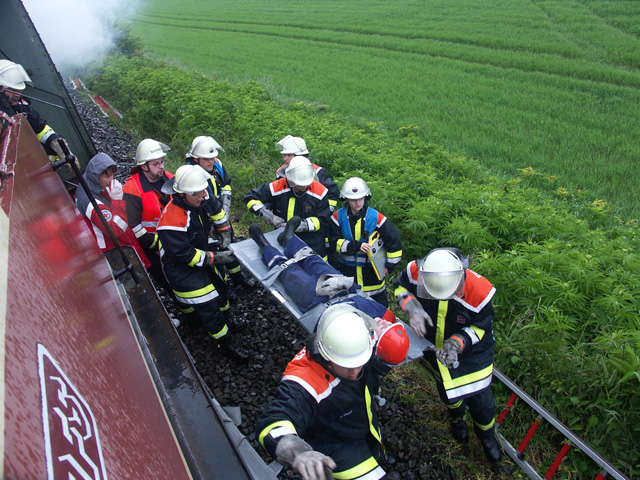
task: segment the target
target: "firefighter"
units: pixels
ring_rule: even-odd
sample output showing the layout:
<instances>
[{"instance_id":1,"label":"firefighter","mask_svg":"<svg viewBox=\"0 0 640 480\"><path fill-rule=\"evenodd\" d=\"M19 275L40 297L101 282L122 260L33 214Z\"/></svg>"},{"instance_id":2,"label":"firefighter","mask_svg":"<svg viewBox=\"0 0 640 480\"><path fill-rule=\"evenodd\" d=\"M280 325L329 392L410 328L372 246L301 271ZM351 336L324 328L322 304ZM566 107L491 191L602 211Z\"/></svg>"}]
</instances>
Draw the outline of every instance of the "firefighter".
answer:
<instances>
[{"instance_id":1,"label":"firefighter","mask_svg":"<svg viewBox=\"0 0 640 480\"><path fill-rule=\"evenodd\" d=\"M383 305L388 306L388 302L385 283L385 275L393 270L402 259L402 248L400 235L397 229L388 218L368 205L368 201L371 197L371 192L366 182L358 177L352 177L345 181L342 187L340 197L345 200L346 205L332 214L331 221L330 247L337 253L337 267L345 276L353 276L364 292ZM378 232L384 248L378 253L383 256L380 268L374 268L370 254L372 247L369 241L374 232Z\"/></svg>"},{"instance_id":2,"label":"firefighter","mask_svg":"<svg viewBox=\"0 0 640 480\"><path fill-rule=\"evenodd\" d=\"M102 252L109 250L115 247L108 232L100 218L102 214L120 244L133 246L138 254L145 268L149 268L150 263L145 253L139 243L134 233L128 225L122 186L119 181L114 178L117 168L115 161L105 153L98 153L88 163L83 176L90 192L85 192L84 188L77 188L76 203L77 207L92 231ZM89 199L89 194L94 197L101 212L96 211Z\"/></svg>"},{"instance_id":3,"label":"firefighter","mask_svg":"<svg viewBox=\"0 0 640 480\"><path fill-rule=\"evenodd\" d=\"M296 355L286 368L274 399L257 421L257 438L269 454L283 464L294 468L306 480L322 480L328 478L377 480L385 477L384 464L393 462L383 447L376 409L372 399L380 390L380 374L386 374L390 369L373 354L375 335L362 314L349 306L335 305L325 310L318 323L316 334L310 336L306 347Z\"/></svg>"},{"instance_id":4,"label":"firefighter","mask_svg":"<svg viewBox=\"0 0 640 480\"><path fill-rule=\"evenodd\" d=\"M292 159L296 156L303 156L309 159L309 152L306 146L304 139L288 135L276 144L276 150L281 152L283 159L283 165L276 171L276 178L284 178L286 175L286 169ZM327 171L322 167L312 163L312 165L316 173L316 179L327 188L330 210L332 212L336 209L339 197L339 190L337 185L331 178Z\"/></svg>"},{"instance_id":5,"label":"firefighter","mask_svg":"<svg viewBox=\"0 0 640 480\"><path fill-rule=\"evenodd\" d=\"M219 151L224 151L222 147L210 136L198 136L193 141L190 149L186 156L188 160L188 164L195 164L199 165L208 172L211 176L208 187L210 197L215 198L220 202L227 216L230 221L231 192L231 180L221 161L217 157ZM238 261L234 261L224 266L233 280L234 284L243 286L248 289L254 289L257 285L256 281L252 278L248 277L244 274ZM231 236L233 242L233 228L231 228Z\"/></svg>"},{"instance_id":6,"label":"firefighter","mask_svg":"<svg viewBox=\"0 0 640 480\"><path fill-rule=\"evenodd\" d=\"M469 439L468 429L464 417L467 407L474 423L474 430L482 445L485 456L493 464L498 464L503 456L495 436L495 402L490 390L495 342L492 330L494 311L491 301L496 290L487 279L469 269L469 260L455 248L439 248L432 251L422 259L410 262L395 282L395 292L398 303L404 312L409 315L411 326L419 337L425 337L435 345L437 352L425 351L424 357L436 381L439 394L449 413L453 438L460 443L467 443Z\"/></svg>"},{"instance_id":7,"label":"firefighter","mask_svg":"<svg viewBox=\"0 0 640 480\"><path fill-rule=\"evenodd\" d=\"M10 117L21 113L26 114L26 118L51 161L66 158L63 148L63 144L68 147L65 140L55 132L30 104L28 100L22 97L22 91L26 88L26 84L33 85L29 76L21 65L5 59L0 59L0 109Z\"/></svg>"},{"instance_id":8,"label":"firefighter","mask_svg":"<svg viewBox=\"0 0 640 480\"><path fill-rule=\"evenodd\" d=\"M173 192L171 200L165 208L158 224L157 231L160 243L160 256L164 273L175 294L178 306L183 312L195 314L225 353L231 357L244 361L250 359L250 354L230 332L230 329L238 331L247 326L243 319L233 319L229 314L229 303L227 297L227 286L222 279L216 267L234 260L233 252L229 251L213 252L209 250L208 238L213 226L215 231L226 241L230 241L230 226L226 215L218 201L210 202L207 188L210 175L198 165L183 165L176 170L176 175L163 186L164 193Z\"/></svg>"},{"instance_id":9,"label":"firefighter","mask_svg":"<svg viewBox=\"0 0 640 480\"><path fill-rule=\"evenodd\" d=\"M328 189L315 180L315 172L309 160L302 156L295 156L286 168L286 177L253 189L245 196L244 201L250 210L264 220L277 228L285 225L287 220L295 216L301 217L302 221L296 230L302 240L321 256L325 257L327 253L325 242L328 232L330 213L328 199Z\"/></svg>"},{"instance_id":10,"label":"firefighter","mask_svg":"<svg viewBox=\"0 0 640 480\"><path fill-rule=\"evenodd\" d=\"M166 145L155 140L146 138L138 144L134 158L135 163L130 176L124 184L123 190L127 213L128 222L150 261L152 265L148 270L156 282L173 298L172 290L162 272L159 254L159 243L156 229L163 209L171 199L171 195L162 192L162 186L174 176L165 170L165 157L170 148Z\"/></svg>"}]
</instances>

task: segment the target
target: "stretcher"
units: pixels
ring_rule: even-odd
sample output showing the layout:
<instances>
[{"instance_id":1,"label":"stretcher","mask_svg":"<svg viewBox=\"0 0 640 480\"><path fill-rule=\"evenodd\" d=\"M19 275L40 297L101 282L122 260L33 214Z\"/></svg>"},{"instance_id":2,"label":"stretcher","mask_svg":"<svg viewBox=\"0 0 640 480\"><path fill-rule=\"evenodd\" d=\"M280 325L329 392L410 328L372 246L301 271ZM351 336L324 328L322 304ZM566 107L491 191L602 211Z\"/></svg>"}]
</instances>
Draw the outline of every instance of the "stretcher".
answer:
<instances>
[{"instance_id":1,"label":"stretcher","mask_svg":"<svg viewBox=\"0 0 640 480\"><path fill-rule=\"evenodd\" d=\"M258 246L251 238L239 242L231 243L230 247L239 262L245 270L256 278L302 326L309 333L313 332L322 313L328 304L318 305L306 312L302 312L286 292L282 283L277 278L271 285L266 285L264 280L269 270L262 260ZM417 336L411 327L405 325L410 341L410 347L406 361L411 361L423 356L423 351L428 347L430 342ZM277 236L282 232L283 227L266 233L265 236L269 243L281 251L284 249L277 243Z\"/></svg>"}]
</instances>

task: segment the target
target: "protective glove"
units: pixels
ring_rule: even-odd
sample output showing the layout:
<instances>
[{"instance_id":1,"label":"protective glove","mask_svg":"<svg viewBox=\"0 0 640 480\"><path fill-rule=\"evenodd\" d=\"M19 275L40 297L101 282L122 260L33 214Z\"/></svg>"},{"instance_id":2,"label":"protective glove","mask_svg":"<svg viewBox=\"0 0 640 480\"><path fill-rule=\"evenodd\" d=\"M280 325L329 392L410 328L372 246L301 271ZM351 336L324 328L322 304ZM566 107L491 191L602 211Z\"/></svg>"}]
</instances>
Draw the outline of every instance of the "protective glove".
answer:
<instances>
[{"instance_id":1,"label":"protective glove","mask_svg":"<svg viewBox=\"0 0 640 480\"><path fill-rule=\"evenodd\" d=\"M223 194L221 199L222 201L222 207L225 212L230 221L230 216L231 196L229 195L225 195Z\"/></svg>"},{"instance_id":2,"label":"protective glove","mask_svg":"<svg viewBox=\"0 0 640 480\"><path fill-rule=\"evenodd\" d=\"M123 190L122 185L119 181L114 178L111 183L110 186L106 188L107 193L108 193L112 200L123 200Z\"/></svg>"},{"instance_id":3,"label":"protective glove","mask_svg":"<svg viewBox=\"0 0 640 480\"><path fill-rule=\"evenodd\" d=\"M231 241L231 230L230 228L218 233L220 237L220 249L225 250L230 245Z\"/></svg>"},{"instance_id":4,"label":"protective glove","mask_svg":"<svg viewBox=\"0 0 640 480\"><path fill-rule=\"evenodd\" d=\"M331 297L343 290L347 290L354 284L354 277L347 277L340 275L322 275L318 280L316 284L316 296L327 296Z\"/></svg>"},{"instance_id":5,"label":"protective glove","mask_svg":"<svg viewBox=\"0 0 640 480\"><path fill-rule=\"evenodd\" d=\"M271 224L277 228L285 225L286 223L283 218L276 215L270 210L265 207L260 208L257 213L260 218L261 218L266 222Z\"/></svg>"},{"instance_id":6,"label":"protective glove","mask_svg":"<svg viewBox=\"0 0 640 480\"><path fill-rule=\"evenodd\" d=\"M302 233L306 232L315 231L315 226L313 222L310 218L305 218L307 219L303 219L295 230L295 233Z\"/></svg>"},{"instance_id":7,"label":"protective glove","mask_svg":"<svg viewBox=\"0 0 640 480\"><path fill-rule=\"evenodd\" d=\"M236 260L234 254L230 249L225 251L214 252L216 253L210 252L214 255L213 260L213 264L226 264L231 263Z\"/></svg>"},{"instance_id":8,"label":"protective glove","mask_svg":"<svg viewBox=\"0 0 640 480\"><path fill-rule=\"evenodd\" d=\"M432 328L434 327L433 321L416 298L412 295L406 295L401 298L399 296L398 300L402 307L403 311L409 315L411 326L418 336L424 338L426 334L426 323ZM402 304L403 300L405 304Z\"/></svg>"},{"instance_id":9,"label":"protective glove","mask_svg":"<svg viewBox=\"0 0 640 480\"><path fill-rule=\"evenodd\" d=\"M458 355L465 349L465 337L454 334L449 338L444 341L442 349L436 351L436 356L440 362L448 368L456 368L458 361Z\"/></svg>"},{"instance_id":10,"label":"protective glove","mask_svg":"<svg viewBox=\"0 0 640 480\"><path fill-rule=\"evenodd\" d=\"M285 435L279 441L276 448L276 455L278 462L292 467L301 475L304 480L328 480L333 478L331 471L336 468L335 462L329 457L319 452L313 450L312 447L296 435Z\"/></svg>"}]
</instances>

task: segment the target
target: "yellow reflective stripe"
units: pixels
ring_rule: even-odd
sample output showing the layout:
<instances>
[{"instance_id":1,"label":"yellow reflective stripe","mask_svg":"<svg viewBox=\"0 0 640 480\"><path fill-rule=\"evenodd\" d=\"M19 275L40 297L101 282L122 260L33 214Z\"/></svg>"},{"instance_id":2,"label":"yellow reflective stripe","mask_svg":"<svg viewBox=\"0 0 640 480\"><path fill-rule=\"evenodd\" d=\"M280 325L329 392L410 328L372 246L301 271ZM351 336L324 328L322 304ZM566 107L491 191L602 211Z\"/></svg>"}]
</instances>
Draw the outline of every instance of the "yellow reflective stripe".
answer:
<instances>
[{"instance_id":1,"label":"yellow reflective stripe","mask_svg":"<svg viewBox=\"0 0 640 480\"><path fill-rule=\"evenodd\" d=\"M231 187L230 185L226 185L221 189L227 191L231 191Z\"/></svg>"},{"instance_id":2,"label":"yellow reflective stripe","mask_svg":"<svg viewBox=\"0 0 640 480\"><path fill-rule=\"evenodd\" d=\"M240 272L241 268L241 267L239 264L238 266L230 269L228 269L228 273L233 274Z\"/></svg>"},{"instance_id":3,"label":"yellow reflective stripe","mask_svg":"<svg viewBox=\"0 0 640 480\"><path fill-rule=\"evenodd\" d=\"M218 339L224 336L228 333L228 326L225 324L223 328L218 332L214 334L213 335L210 331L209 334L210 336L216 339Z\"/></svg>"},{"instance_id":4,"label":"yellow reflective stripe","mask_svg":"<svg viewBox=\"0 0 640 480\"><path fill-rule=\"evenodd\" d=\"M295 216L294 210L295 208L295 197L293 196L289 199L287 213L287 217L285 220L289 221L288 220Z\"/></svg>"},{"instance_id":5,"label":"yellow reflective stripe","mask_svg":"<svg viewBox=\"0 0 640 480\"><path fill-rule=\"evenodd\" d=\"M363 241L362 237L363 237L361 230L361 227L362 219L358 219L355 224L354 227L354 240L357 241ZM368 239L364 239L365 241Z\"/></svg>"},{"instance_id":6,"label":"yellow reflective stripe","mask_svg":"<svg viewBox=\"0 0 640 480\"><path fill-rule=\"evenodd\" d=\"M192 267L198 263L200 262L201 258L205 255L204 251L197 249L196 248L196 252L191 260L188 264L188 266Z\"/></svg>"},{"instance_id":7,"label":"yellow reflective stripe","mask_svg":"<svg viewBox=\"0 0 640 480\"><path fill-rule=\"evenodd\" d=\"M230 303L227 301L225 305L220 307L220 311L228 311L230 308Z\"/></svg>"},{"instance_id":8,"label":"yellow reflective stripe","mask_svg":"<svg viewBox=\"0 0 640 480\"><path fill-rule=\"evenodd\" d=\"M384 280L383 279L382 283L375 285L363 286L361 287L362 291L370 291L377 290L385 286ZM361 271L361 267L357 267L359 271L360 269ZM362 285L362 283L357 282L360 284L358 285Z\"/></svg>"},{"instance_id":9,"label":"yellow reflective stripe","mask_svg":"<svg viewBox=\"0 0 640 480\"><path fill-rule=\"evenodd\" d=\"M470 384L486 378L492 374L493 368L493 363L484 369L474 372L472 372L466 375L453 379L449 376L446 380L443 376L443 383L446 390Z\"/></svg>"},{"instance_id":10,"label":"yellow reflective stripe","mask_svg":"<svg viewBox=\"0 0 640 480\"><path fill-rule=\"evenodd\" d=\"M263 205L263 203L259 200L250 200L247 204L247 208L251 210L253 208L251 207ZM256 210L257 212L257 209Z\"/></svg>"},{"instance_id":11,"label":"yellow reflective stripe","mask_svg":"<svg viewBox=\"0 0 640 480\"><path fill-rule=\"evenodd\" d=\"M356 283L361 286L364 284L363 277L363 271L362 267L358 266L356 266Z\"/></svg>"},{"instance_id":12,"label":"yellow reflective stripe","mask_svg":"<svg viewBox=\"0 0 640 480\"><path fill-rule=\"evenodd\" d=\"M371 397L368 386L365 386L365 399L367 411L369 422L369 427L372 434L377 441L381 443L379 432L376 429L373 424L373 412L371 402Z\"/></svg>"},{"instance_id":13,"label":"yellow reflective stripe","mask_svg":"<svg viewBox=\"0 0 640 480\"><path fill-rule=\"evenodd\" d=\"M314 225L314 231L316 231L320 230L320 223L318 218L316 217L308 217L307 221L308 220L310 219Z\"/></svg>"},{"instance_id":14,"label":"yellow reflective stripe","mask_svg":"<svg viewBox=\"0 0 640 480\"><path fill-rule=\"evenodd\" d=\"M407 293L409 293L409 291L404 287L400 285L394 290L394 294L397 298L400 295Z\"/></svg>"},{"instance_id":15,"label":"yellow reflective stripe","mask_svg":"<svg viewBox=\"0 0 640 480\"><path fill-rule=\"evenodd\" d=\"M402 250L398 250L398 251L391 252L387 252L387 258L397 258L402 256Z\"/></svg>"},{"instance_id":16,"label":"yellow reflective stripe","mask_svg":"<svg viewBox=\"0 0 640 480\"><path fill-rule=\"evenodd\" d=\"M336 251L337 253L341 253L341 250L342 246L346 240L347 239L340 238L336 243Z\"/></svg>"},{"instance_id":17,"label":"yellow reflective stripe","mask_svg":"<svg viewBox=\"0 0 640 480\"><path fill-rule=\"evenodd\" d=\"M438 311L436 325L435 347L440 349L443 348L445 329L445 321L449 303L446 299L438 302ZM436 360L443 384L447 385L447 382L451 382L451 377L449 369L440 362Z\"/></svg>"},{"instance_id":18,"label":"yellow reflective stripe","mask_svg":"<svg viewBox=\"0 0 640 480\"><path fill-rule=\"evenodd\" d=\"M264 448L264 438L268 435L270 431L277 427L287 427L292 429L297 435L297 432L293 424L290 421L284 420L283 421L279 421L269 425L263 429L259 436L259 442Z\"/></svg>"},{"instance_id":19,"label":"yellow reflective stripe","mask_svg":"<svg viewBox=\"0 0 640 480\"><path fill-rule=\"evenodd\" d=\"M474 325L471 325L470 328L475 332L479 339L481 341L486 332L485 331L485 330L478 327Z\"/></svg>"},{"instance_id":20,"label":"yellow reflective stripe","mask_svg":"<svg viewBox=\"0 0 640 480\"><path fill-rule=\"evenodd\" d=\"M460 407L464 401L460 400L454 404L445 406L449 409L456 409Z\"/></svg>"},{"instance_id":21,"label":"yellow reflective stripe","mask_svg":"<svg viewBox=\"0 0 640 480\"><path fill-rule=\"evenodd\" d=\"M474 424L479 428L484 431L490 430L494 425L495 423L495 419L492 419L490 423L488 425L484 425L480 424L474 420Z\"/></svg>"},{"instance_id":22,"label":"yellow reflective stripe","mask_svg":"<svg viewBox=\"0 0 640 480\"><path fill-rule=\"evenodd\" d=\"M328 202L330 206L336 207L338 202L336 201L338 200L335 200L329 199Z\"/></svg>"},{"instance_id":23,"label":"yellow reflective stripe","mask_svg":"<svg viewBox=\"0 0 640 480\"><path fill-rule=\"evenodd\" d=\"M149 249L153 248L158 242L159 245L158 239L158 235L156 234L154 234L154 239L150 246L149 245Z\"/></svg>"},{"instance_id":24,"label":"yellow reflective stripe","mask_svg":"<svg viewBox=\"0 0 640 480\"><path fill-rule=\"evenodd\" d=\"M175 290L174 291L178 297L185 298L193 298L197 297L202 296L215 290L215 287L211 284L210 284L202 288L196 290L185 292L179 292Z\"/></svg>"},{"instance_id":25,"label":"yellow reflective stripe","mask_svg":"<svg viewBox=\"0 0 640 480\"><path fill-rule=\"evenodd\" d=\"M378 465L377 461L372 457L356 466L344 471L340 472L333 472L333 477L338 480L345 480L356 479L376 468Z\"/></svg>"},{"instance_id":26,"label":"yellow reflective stripe","mask_svg":"<svg viewBox=\"0 0 640 480\"><path fill-rule=\"evenodd\" d=\"M52 128L48 125L46 125L42 131L38 134L37 135L37 139L40 141L46 133L52 130Z\"/></svg>"},{"instance_id":27,"label":"yellow reflective stripe","mask_svg":"<svg viewBox=\"0 0 640 480\"><path fill-rule=\"evenodd\" d=\"M212 214L210 218L214 221L216 221L222 219L226 214L224 210L223 209L217 214L213 215Z\"/></svg>"}]
</instances>

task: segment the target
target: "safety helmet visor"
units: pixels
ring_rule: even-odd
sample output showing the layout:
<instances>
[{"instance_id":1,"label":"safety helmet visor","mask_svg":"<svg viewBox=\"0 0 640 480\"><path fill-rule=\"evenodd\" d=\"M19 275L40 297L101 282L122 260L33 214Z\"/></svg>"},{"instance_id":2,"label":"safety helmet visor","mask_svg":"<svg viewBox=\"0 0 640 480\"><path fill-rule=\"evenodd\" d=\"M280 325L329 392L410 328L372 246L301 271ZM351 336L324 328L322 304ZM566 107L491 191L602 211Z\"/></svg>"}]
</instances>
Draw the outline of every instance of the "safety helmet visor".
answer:
<instances>
[{"instance_id":1,"label":"safety helmet visor","mask_svg":"<svg viewBox=\"0 0 640 480\"><path fill-rule=\"evenodd\" d=\"M296 156L290 162L286 169L285 175L290 186L308 186L315 180L315 170L312 165L306 157Z\"/></svg>"},{"instance_id":2,"label":"safety helmet visor","mask_svg":"<svg viewBox=\"0 0 640 480\"><path fill-rule=\"evenodd\" d=\"M465 273L466 268L459 256L449 249L436 249L429 253L423 260L419 270L418 286L417 293L419 297L428 299L443 300L451 299L459 294L464 287Z\"/></svg>"},{"instance_id":3,"label":"safety helmet visor","mask_svg":"<svg viewBox=\"0 0 640 480\"><path fill-rule=\"evenodd\" d=\"M26 88L26 84L32 85L32 81L22 65L6 60L0 60L0 85L6 89L12 90L18 92L23 90Z\"/></svg>"},{"instance_id":4,"label":"safety helmet visor","mask_svg":"<svg viewBox=\"0 0 640 480\"><path fill-rule=\"evenodd\" d=\"M325 310L319 321L317 329L317 344L319 353L326 360L344 368L357 368L366 364L372 355L374 338L374 333L359 311L347 305L334 305Z\"/></svg>"},{"instance_id":5,"label":"safety helmet visor","mask_svg":"<svg viewBox=\"0 0 640 480\"><path fill-rule=\"evenodd\" d=\"M171 179L169 184L172 188L174 192L192 195L197 192L201 192L206 189L208 185L208 181L211 177L211 175L198 165L182 165L176 172L175 176Z\"/></svg>"}]
</instances>

